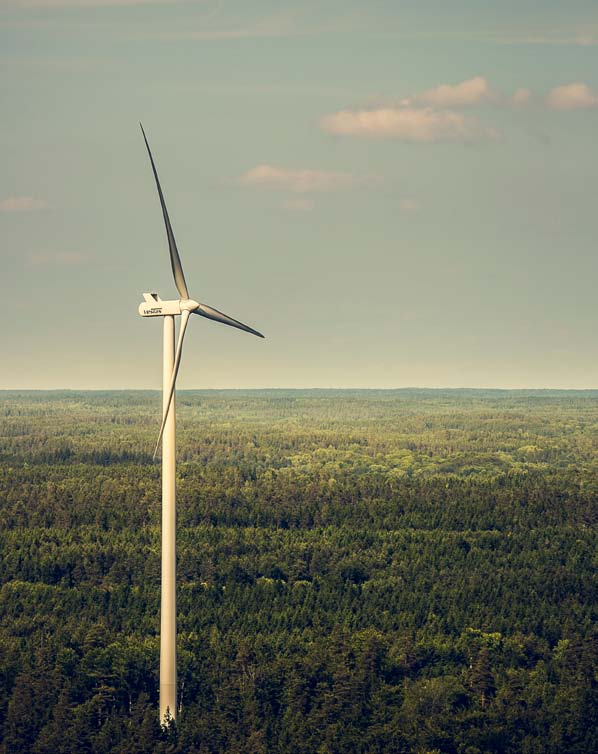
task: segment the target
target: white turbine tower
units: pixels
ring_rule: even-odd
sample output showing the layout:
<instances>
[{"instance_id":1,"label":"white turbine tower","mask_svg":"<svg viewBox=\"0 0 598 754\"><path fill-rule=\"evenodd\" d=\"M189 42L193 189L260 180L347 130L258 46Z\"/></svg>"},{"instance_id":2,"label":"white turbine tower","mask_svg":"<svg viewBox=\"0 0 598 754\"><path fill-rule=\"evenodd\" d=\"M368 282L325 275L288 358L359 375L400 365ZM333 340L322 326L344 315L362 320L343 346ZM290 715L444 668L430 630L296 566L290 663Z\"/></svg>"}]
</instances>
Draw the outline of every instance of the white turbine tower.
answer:
<instances>
[{"instance_id":1,"label":"white turbine tower","mask_svg":"<svg viewBox=\"0 0 598 754\"><path fill-rule=\"evenodd\" d=\"M164 301L155 293L144 293L144 301L139 307L139 314L144 317L163 317L163 417L154 454L155 458L162 439L162 551L161 576L160 676L160 720L163 725L168 718L176 720L177 710L176 631L176 531L175 428L175 403L174 396L176 379L180 364L183 340L189 317L193 313L245 331L262 338L261 333L205 304L190 299L179 255L155 165L145 133L141 127L156 183L165 224L175 284L181 299ZM175 352L175 332L174 317L181 316L178 340Z\"/></svg>"}]
</instances>

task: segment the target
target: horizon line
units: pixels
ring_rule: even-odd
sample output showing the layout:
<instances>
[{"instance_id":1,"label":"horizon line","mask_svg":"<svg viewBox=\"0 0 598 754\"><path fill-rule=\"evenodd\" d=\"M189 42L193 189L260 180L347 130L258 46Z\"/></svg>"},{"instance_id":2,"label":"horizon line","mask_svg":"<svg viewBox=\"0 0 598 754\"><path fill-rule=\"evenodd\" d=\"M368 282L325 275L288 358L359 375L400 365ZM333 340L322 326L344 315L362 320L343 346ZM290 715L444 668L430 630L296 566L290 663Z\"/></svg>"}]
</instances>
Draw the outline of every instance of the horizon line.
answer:
<instances>
[{"instance_id":1,"label":"horizon line","mask_svg":"<svg viewBox=\"0 0 598 754\"><path fill-rule=\"evenodd\" d=\"M486 391L509 392L598 392L598 387L531 387L465 386L452 387L448 386L419 386L413 385L401 387L362 387L358 386L346 387L336 387L332 386L320 387L225 387L219 388L209 387L177 389L177 393L194 392L234 392L238 391L255 392L294 391L300 392L315 391L331 391L344 392L359 391L386 392L409 391ZM28 388L6 387L0 389L0 393L31 392L150 392L160 393L162 389L161 387L151 388L134 388L124 387L112 388L96 387L92 388L84 387L48 387Z\"/></svg>"}]
</instances>

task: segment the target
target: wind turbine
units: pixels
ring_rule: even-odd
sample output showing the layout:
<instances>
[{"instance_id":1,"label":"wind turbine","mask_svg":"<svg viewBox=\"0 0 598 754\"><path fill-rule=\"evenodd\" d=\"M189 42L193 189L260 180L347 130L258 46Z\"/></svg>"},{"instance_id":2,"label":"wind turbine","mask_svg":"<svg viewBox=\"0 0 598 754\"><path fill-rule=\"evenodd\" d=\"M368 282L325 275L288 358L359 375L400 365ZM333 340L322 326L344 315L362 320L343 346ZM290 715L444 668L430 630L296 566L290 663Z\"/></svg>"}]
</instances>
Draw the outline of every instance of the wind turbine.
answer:
<instances>
[{"instance_id":1,"label":"wind turbine","mask_svg":"<svg viewBox=\"0 0 598 754\"><path fill-rule=\"evenodd\" d=\"M190 298L170 221L155 165L145 132L140 124L152 168L161 205L169 248L171 265L176 287L180 295L180 299L164 301L155 293L143 293L144 301L139 307L141 317L163 317L163 412L160 430L154 453L154 460L162 440L162 543L161 568L160 679L160 691L159 712L161 724L171 719L176 721L177 709L176 632L176 490L175 467L176 463L175 444L175 385L181 359L183 341L190 314L196 314L245 331L262 338L261 333L207 305ZM177 344L175 349L175 332L174 317L180 315L181 319Z\"/></svg>"}]
</instances>

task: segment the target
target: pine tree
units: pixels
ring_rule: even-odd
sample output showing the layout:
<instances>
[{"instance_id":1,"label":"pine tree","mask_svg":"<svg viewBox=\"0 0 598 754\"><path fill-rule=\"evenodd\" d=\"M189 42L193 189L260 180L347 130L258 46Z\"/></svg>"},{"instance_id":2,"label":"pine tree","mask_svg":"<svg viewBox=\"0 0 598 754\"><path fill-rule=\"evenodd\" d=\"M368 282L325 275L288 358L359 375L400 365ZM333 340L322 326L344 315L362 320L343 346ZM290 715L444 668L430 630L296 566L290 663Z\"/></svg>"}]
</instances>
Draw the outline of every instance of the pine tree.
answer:
<instances>
[{"instance_id":1,"label":"pine tree","mask_svg":"<svg viewBox=\"0 0 598 754\"><path fill-rule=\"evenodd\" d=\"M489 699L494 696L496 690L496 686L492 670L489 648L483 647L480 651L470 671L469 678L469 684L473 691L479 696L481 709L484 709Z\"/></svg>"}]
</instances>

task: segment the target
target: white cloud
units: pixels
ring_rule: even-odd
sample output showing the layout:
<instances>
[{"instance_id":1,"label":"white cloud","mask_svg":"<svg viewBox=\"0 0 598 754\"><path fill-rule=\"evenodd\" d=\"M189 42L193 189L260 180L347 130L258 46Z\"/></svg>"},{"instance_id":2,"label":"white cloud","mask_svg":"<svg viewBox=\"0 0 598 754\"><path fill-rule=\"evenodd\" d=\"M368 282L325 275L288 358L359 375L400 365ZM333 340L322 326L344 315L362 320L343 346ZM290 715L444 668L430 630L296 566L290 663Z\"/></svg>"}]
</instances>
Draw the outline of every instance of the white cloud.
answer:
<instances>
[{"instance_id":1,"label":"white cloud","mask_svg":"<svg viewBox=\"0 0 598 754\"><path fill-rule=\"evenodd\" d=\"M524 105L528 104L531 100L532 96L532 92L526 88L518 88L514 93L512 97L512 103L516 105Z\"/></svg>"},{"instance_id":2,"label":"white cloud","mask_svg":"<svg viewBox=\"0 0 598 754\"><path fill-rule=\"evenodd\" d=\"M497 96L483 76L477 76L455 85L443 84L423 92L405 100L402 104L410 105L416 103L442 108L479 104L496 98Z\"/></svg>"},{"instance_id":3,"label":"white cloud","mask_svg":"<svg viewBox=\"0 0 598 754\"><path fill-rule=\"evenodd\" d=\"M576 37L574 42L576 45L585 47L598 45L598 35L590 33L584 33L580 32Z\"/></svg>"},{"instance_id":4,"label":"white cloud","mask_svg":"<svg viewBox=\"0 0 598 754\"><path fill-rule=\"evenodd\" d=\"M24 8L45 8L49 9L66 7L87 8L125 6L153 4L174 4L179 0L6 0L6 5Z\"/></svg>"},{"instance_id":5,"label":"white cloud","mask_svg":"<svg viewBox=\"0 0 598 754\"><path fill-rule=\"evenodd\" d=\"M559 110L568 110L598 107L598 94L590 88L587 84L581 83L572 83L570 84L556 87L551 90L546 98L546 103L549 108Z\"/></svg>"},{"instance_id":6,"label":"white cloud","mask_svg":"<svg viewBox=\"0 0 598 754\"><path fill-rule=\"evenodd\" d=\"M284 37L310 33L308 29L299 28L294 17L287 13L279 13L261 19L250 25L212 26L208 25L204 28L192 29L188 28L180 31L161 32L157 35L159 38L175 40L180 39L203 40L230 40L252 38Z\"/></svg>"},{"instance_id":7,"label":"white cloud","mask_svg":"<svg viewBox=\"0 0 598 754\"><path fill-rule=\"evenodd\" d=\"M421 108L405 107L382 107L366 110L344 110L325 116L320 123L322 129L332 134L358 136L372 138L394 138L407 141L428 143L437 142L467 142L479 140L496 140L500 137L496 130L484 127L476 120L450 110L436 110L430 107Z\"/></svg>"},{"instance_id":8,"label":"white cloud","mask_svg":"<svg viewBox=\"0 0 598 754\"><path fill-rule=\"evenodd\" d=\"M23 196L19 197L13 196L0 201L0 212L8 213L25 212L38 211L47 209L49 205L46 201L27 196Z\"/></svg>"},{"instance_id":9,"label":"white cloud","mask_svg":"<svg viewBox=\"0 0 598 754\"><path fill-rule=\"evenodd\" d=\"M420 212L422 208L421 203L416 200L412 198L404 198L399 200L399 208L402 214L416 214Z\"/></svg>"},{"instance_id":10,"label":"white cloud","mask_svg":"<svg viewBox=\"0 0 598 754\"><path fill-rule=\"evenodd\" d=\"M327 192L353 188L365 181L348 173L307 169L299 170L291 170L267 164L263 164L253 168L234 180L235 185L281 191L287 191L297 193Z\"/></svg>"},{"instance_id":11,"label":"white cloud","mask_svg":"<svg viewBox=\"0 0 598 754\"><path fill-rule=\"evenodd\" d=\"M91 257L87 254L79 252L39 252L28 255L28 266L33 267L49 265L72 266L83 264L90 261Z\"/></svg>"},{"instance_id":12,"label":"white cloud","mask_svg":"<svg viewBox=\"0 0 598 754\"><path fill-rule=\"evenodd\" d=\"M283 201L281 206L285 209L290 211L301 212L307 212L313 210L314 206L314 202L312 199L300 197L295 198L291 198Z\"/></svg>"},{"instance_id":13,"label":"white cloud","mask_svg":"<svg viewBox=\"0 0 598 754\"><path fill-rule=\"evenodd\" d=\"M595 28L581 28L577 29L560 27L556 29L522 30L520 29L501 32L491 32L483 35L488 39L500 44L517 45L577 46L587 47L598 45L598 34Z\"/></svg>"},{"instance_id":14,"label":"white cloud","mask_svg":"<svg viewBox=\"0 0 598 754\"><path fill-rule=\"evenodd\" d=\"M284 36L284 33L274 29L249 27L245 28L216 29L191 30L180 32L172 32L162 33L156 36L163 39L178 40L184 39L197 40L230 40L251 38Z\"/></svg>"}]
</instances>

